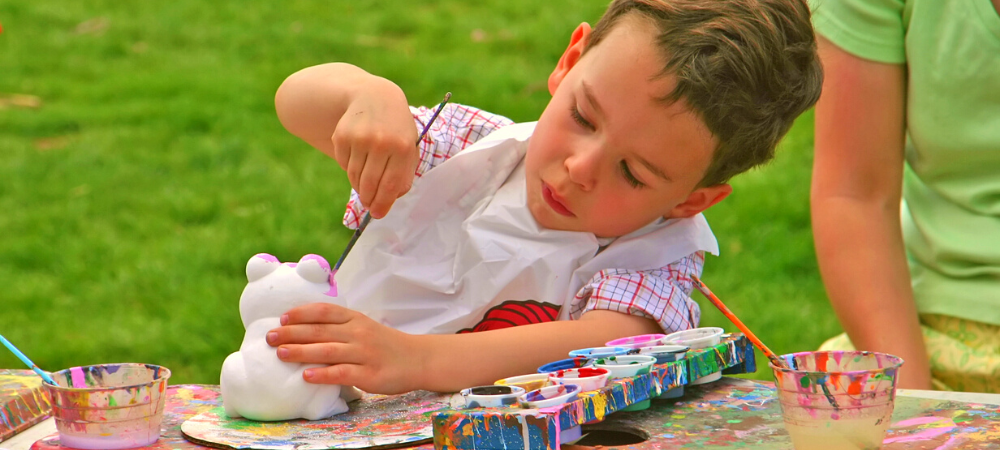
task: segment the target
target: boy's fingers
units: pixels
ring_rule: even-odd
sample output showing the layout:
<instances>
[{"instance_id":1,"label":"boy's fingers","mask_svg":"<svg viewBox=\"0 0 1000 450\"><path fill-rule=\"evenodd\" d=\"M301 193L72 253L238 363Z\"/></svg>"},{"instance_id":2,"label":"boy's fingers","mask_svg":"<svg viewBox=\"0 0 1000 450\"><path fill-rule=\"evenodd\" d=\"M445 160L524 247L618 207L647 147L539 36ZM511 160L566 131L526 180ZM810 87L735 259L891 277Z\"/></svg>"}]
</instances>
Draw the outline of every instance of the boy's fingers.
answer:
<instances>
[{"instance_id":1,"label":"boy's fingers","mask_svg":"<svg viewBox=\"0 0 1000 450\"><path fill-rule=\"evenodd\" d=\"M370 209L378 192L380 181L387 174L386 167L389 159L388 155L381 153L368 153L365 164L359 179L359 188L357 191L362 204L366 206Z\"/></svg>"},{"instance_id":2,"label":"boy's fingers","mask_svg":"<svg viewBox=\"0 0 1000 450\"><path fill-rule=\"evenodd\" d=\"M269 331L265 337L267 343L272 346L277 346L287 344L308 344L329 342L340 343L345 343L351 340L345 326L325 324L299 324L295 325L283 326Z\"/></svg>"},{"instance_id":3,"label":"boy's fingers","mask_svg":"<svg viewBox=\"0 0 1000 450\"><path fill-rule=\"evenodd\" d=\"M349 386L357 385L359 381L363 384L366 380L361 379L360 374L362 371L360 366L353 364L338 364L326 367L306 369L303 373L303 379L309 383L324 384L335 384Z\"/></svg>"},{"instance_id":4,"label":"boy's fingers","mask_svg":"<svg viewBox=\"0 0 1000 450\"><path fill-rule=\"evenodd\" d=\"M394 201L407 192L412 184L414 176L414 169L409 167L408 158L396 156L388 160L385 171L380 181L376 195L369 208L373 215L373 217L380 218L387 214Z\"/></svg>"},{"instance_id":5,"label":"boy's fingers","mask_svg":"<svg viewBox=\"0 0 1000 450\"><path fill-rule=\"evenodd\" d=\"M368 155L369 154L356 146L355 146L350 149L350 154L346 169L345 169L350 183L353 189L361 195L360 180Z\"/></svg>"},{"instance_id":6,"label":"boy's fingers","mask_svg":"<svg viewBox=\"0 0 1000 450\"><path fill-rule=\"evenodd\" d=\"M279 359L286 362L291 362L317 364L355 364L360 362L361 356L355 351L350 350L351 346L347 344L335 342L320 343L302 345L294 344L283 345L276 350Z\"/></svg>"},{"instance_id":7,"label":"boy's fingers","mask_svg":"<svg viewBox=\"0 0 1000 450\"><path fill-rule=\"evenodd\" d=\"M343 324L348 322L358 314L353 310L337 305L326 303L314 303L296 307L286 312L281 319L281 325L312 324Z\"/></svg>"}]
</instances>

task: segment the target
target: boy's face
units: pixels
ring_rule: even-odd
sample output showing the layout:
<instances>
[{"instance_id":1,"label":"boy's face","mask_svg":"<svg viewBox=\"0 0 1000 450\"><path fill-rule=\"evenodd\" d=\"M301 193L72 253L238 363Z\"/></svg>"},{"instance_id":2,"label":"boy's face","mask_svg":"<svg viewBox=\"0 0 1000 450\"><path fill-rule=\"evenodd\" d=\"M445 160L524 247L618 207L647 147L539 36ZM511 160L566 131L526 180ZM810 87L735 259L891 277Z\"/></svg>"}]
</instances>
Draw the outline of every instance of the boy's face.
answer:
<instances>
[{"instance_id":1,"label":"boy's face","mask_svg":"<svg viewBox=\"0 0 1000 450\"><path fill-rule=\"evenodd\" d=\"M549 88L553 97L540 118L529 144L526 160L528 206L535 219L545 228L572 231L588 231L600 237L616 237L635 231L659 217L672 218L693 216L725 197L731 190L728 185L697 187L710 164L716 141L702 120L681 101L669 105L656 99L673 91L675 80L672 75L661 76L663 60L654 44L654 27L641 19L627 16L621 18L604 40L581 56L590 32L589 25L583 24L574 32L569 46L549 79Z\"/></svg>"}]
</instances>

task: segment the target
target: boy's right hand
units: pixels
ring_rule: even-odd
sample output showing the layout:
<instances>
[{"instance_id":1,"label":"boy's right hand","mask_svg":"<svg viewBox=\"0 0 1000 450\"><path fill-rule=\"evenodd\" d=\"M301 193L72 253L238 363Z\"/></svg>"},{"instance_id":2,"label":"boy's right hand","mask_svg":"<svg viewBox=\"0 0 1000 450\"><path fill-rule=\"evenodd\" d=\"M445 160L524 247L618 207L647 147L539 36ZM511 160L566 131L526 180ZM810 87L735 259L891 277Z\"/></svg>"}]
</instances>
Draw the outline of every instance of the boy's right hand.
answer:
<instances>
[{"instance_id":1,"label":"boy's right hand","mask_svg":"<svg viewBox=\"0 0 1000 450\"><path fill-rule=\"evenodd\" d=\"M385 216L396 199L408 192L412 184L419 161L419 151L416 146L418 136L415 123L404 94L398 86L381 78L375 78L362 89L358 89L357 94L339 121L332 136L335 159L346 172L352 188L357 192L363 205L368 208L373 218L379 219Z\"/></svg>"}]
</instances>

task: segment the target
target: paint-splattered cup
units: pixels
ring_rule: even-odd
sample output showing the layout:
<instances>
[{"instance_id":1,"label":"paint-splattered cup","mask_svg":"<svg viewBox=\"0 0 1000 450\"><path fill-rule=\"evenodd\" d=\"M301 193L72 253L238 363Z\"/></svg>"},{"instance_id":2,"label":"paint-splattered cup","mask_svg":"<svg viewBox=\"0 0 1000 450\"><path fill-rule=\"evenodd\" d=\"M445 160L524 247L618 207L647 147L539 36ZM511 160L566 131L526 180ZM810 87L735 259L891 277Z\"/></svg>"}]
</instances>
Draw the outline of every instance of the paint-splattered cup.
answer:
<instances>
[{"instance_id":1,"label":"paint-splattered cup","mask_svg":"<svg viewBox=\"0 0 1000 450\"><path fill-rule=\"evenodd\" d=\"M595 368L601 368L609 370L610 380L633 377L640 375L649 373L656 360L654 357L646 355L626 355L622 356L614 356L606 358L598 358L595 362ZM648 409L650 405L650 398L632 404L622 409L625 411L636 411Z\"/></svg>"},{"instance_id":2,"label":"paint-splattered cup","mask_svg":"<svg viewBox=\"0 0 1000 450\"><path fill-rule=\"evenodd\" d=\"M643 335L640 335L621 338L606 342L605 346L614 347L625 347L633 349L637 349L642 347L660 345L663 343L667 335L663 334L647 334Z\"/></svg>"},{"instance_id":3,"label":"paint-splattered cup","mask_svg":"<svg viewBox=\"0 0 1000 450\"><path fill-rule=\"evenodd\" d=\"M550 373L549 378L554 384L565 385L579 385L581 393L600 389L606 386L610 373L607 369L601 368L582 367L584 368L579 368L562 370Z\"/></svg>"},{"instance_id":4,"label":"paint-splattered cup","mask_svg":"<svg viewBox=\"0 0 1000 450\"><path fill-rule=\"evenodd\" d=\"M547 374L551 372L568 369L583 367L593 362L590 359L582 356L570 358L544 364L537 369L539 373Z\"/></svg>"},{"instance_id":5,"label":"paint-splattered cup","mask_svg":"<svg viewBox=\"0 0 1000 450\"><path fill-rule=\"evenodd\" d=\"M878 449L884 440L894 407L897 373L903 362L901 358L883 353L852 351L806 352L781 356L790 368L780 368L770 364L775 377L778 397L785 425L797 450L818 448L829 449Z\"/></svg>"},{"instance_id":6,"label":"paint-splattered cup","mask_svg":"<svg viewBox=\"0 0 1000 450\"><path fill-rule=\"evenodd\" d=\"M704 327L676 332L668 335L664 340L666 343L689 347L691 350L695 350L714 346L720 343L724 329L716 327ZM688 382L692 385L699 385L715 381L721 378L721 370Z\"/></svg>"},{"instance_id":7,"label":"paint-splattered cup","mask_svg":"<svg viewBox=\"0 0 1000 450\"><path fill-rule=\"evenodd\" d=\"M659 345L661 346L645 347L639 349L641 355L647 355L656 358L656 364L664 364L684 359L689 347L674 345ZM684 392L684 386L683 385L667 390L655 398L660 399L669 399L682 397Z\"/></svg>"},{"instance_id":8,"label":"paint-splattered cup","mask_svg":"<svg viewBox=\"0 0 1000 450\"><path fill-rule=\"evenodd\" d=\"M522 388L526 391L530 391L550 385L548 373L534 373L536 374L531 374L505 378L497 381L493 384L503 386L517 386Z\"/></svg>"},{"instance_id":9,"label":"paint-splattered cup","mask_svg":"<svg viewBox=\"0 0 1000 450\"><path fill-rule=\"evenodd\" d=\"M569 384L571 385L553 385L527 392L519 398L519 404L524 408L534 409L551 407L556 406L574 401L580 391L580 386Z\"/></svg>"},{"instance_id":10,"label":"paint-splattered cup","mask_svg":"<svg viewBox=\"0 0 1000 450\"><path fill-rule=\"evenodd\" d=\"M534 409L551 408L571 402L577 399L580 388L576 385L551 385L542 388L530 391L520 397L519 402L523 408ZM560 431L558 435L560 444L565 444L576 440L580 438L582 434L582 427L579 425Z\"/></svg>"},{"instance_id":11,"label":"paint-splattered cup","mask_svg":"<svg viewBox=\"0 0 1000 450\"><path fill-rule=\"evenodd\" d=\"M51 399L53 413L62 446L82 449L114 450L148 446L158 440L165 405L167 382L171 372L164 367L146 364L125 363L75 367L53 373L52 377L57 385L43 384Z\"/></svg>"},{"instance_id":12,"label":"paint-splattered cup","mask_svg":"<svg viewBox=\"0 0 1000 450\"><path fill-rule=\"evenodd\" d=\"M516 386L506 386L490 385L488 386L480 386L464 389L460 393L464 401L466 408L494 407L504 407L514 405L518 403L518 398L526 392L524 388Z\"/></svg>"},{"instance_id":13,"label":"paint-splattered cup","mask_svg":"<svg viewBox=\"0 0 1000 450\"><path fill-rule=\"evenodd\" d=\"M569 356L574 357L595 358L629 354L632 349L628 347L607 346L605 347L598 347L579 349L569 352Z\"/></svg>"}]
</instances>

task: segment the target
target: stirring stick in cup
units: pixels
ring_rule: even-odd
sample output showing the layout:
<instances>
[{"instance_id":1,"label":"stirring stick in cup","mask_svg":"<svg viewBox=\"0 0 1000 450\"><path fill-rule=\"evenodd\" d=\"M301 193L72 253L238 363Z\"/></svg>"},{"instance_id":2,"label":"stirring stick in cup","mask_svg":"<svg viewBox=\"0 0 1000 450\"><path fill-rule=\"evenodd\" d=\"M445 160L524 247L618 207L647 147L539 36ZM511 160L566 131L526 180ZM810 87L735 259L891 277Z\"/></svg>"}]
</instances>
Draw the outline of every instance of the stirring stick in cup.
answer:
<instances>
[{"instance_id":1,"label":"stirring stick in cup","mask_svg":"<svg viewBox=\"0 0 1000 450\"><path fill-rule=\"evenodd\" d=\"M41 377L45 381L50 384L54 385L56 384L53 379L36 365L32 361L5 338L0 334L0 342L12 352L17 357L24 363Z\"/></svg>"},{"instance_id":2,"label":"stirring stick in cup","mask_svg":"<svg viewBox=\"0 0 1000 450\"><path fill-rule=\"evenodd\" d=\"M749 329L746 325L741 322L708 288L697 276L691 275L695 287L717 307L729 320L735 324L752 343L758 347L775 366L782 368L788 368L788 365L783 361L757 338Z\"/></svg>"}]
</instances>

